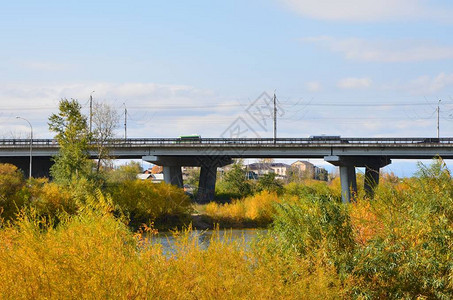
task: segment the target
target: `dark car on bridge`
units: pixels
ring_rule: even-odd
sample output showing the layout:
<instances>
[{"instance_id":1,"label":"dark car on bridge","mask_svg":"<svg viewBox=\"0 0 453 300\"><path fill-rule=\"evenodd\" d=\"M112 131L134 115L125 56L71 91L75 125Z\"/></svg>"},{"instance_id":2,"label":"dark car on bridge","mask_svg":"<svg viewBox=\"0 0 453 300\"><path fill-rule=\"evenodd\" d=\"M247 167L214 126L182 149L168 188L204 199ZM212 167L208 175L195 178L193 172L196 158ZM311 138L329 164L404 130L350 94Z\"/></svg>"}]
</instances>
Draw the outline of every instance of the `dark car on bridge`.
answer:
<instances>
[{"instance_id":1,"label":"dark car on bridge","mask_svg":"<svg viewBox=\"0 0 453 300\"><path fill-rule=\"evenodd\" d=\"M314 142L319 143L347 143L349 142L345 139L342 139L341 136L337 135L320 135L318 136L310 136L309 139Z\"/></svg>"}]
</instances>

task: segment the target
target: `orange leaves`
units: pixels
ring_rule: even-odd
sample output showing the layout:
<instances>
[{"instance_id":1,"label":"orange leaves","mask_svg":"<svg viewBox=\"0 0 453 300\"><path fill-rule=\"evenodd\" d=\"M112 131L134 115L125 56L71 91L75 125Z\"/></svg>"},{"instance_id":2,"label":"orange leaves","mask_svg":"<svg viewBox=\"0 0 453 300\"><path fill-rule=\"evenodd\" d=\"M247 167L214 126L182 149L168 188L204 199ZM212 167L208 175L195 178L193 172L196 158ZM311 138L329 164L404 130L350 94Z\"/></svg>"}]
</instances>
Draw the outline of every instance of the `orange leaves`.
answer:
<instances>
[{"instance_id":1,"label":"orange leaves","mask_svg":"<svg viewBox=\"0 0 453 300\"><path fill-rule=\"evenodd\" d=\"M383 230L383 224L376 214L372 205L369 200L360 200L356 202L351 204L350 214L352 226L356 233L355 239L358 244L365 246L369 240L373 238Z\"/></svg>"}]
</instances>

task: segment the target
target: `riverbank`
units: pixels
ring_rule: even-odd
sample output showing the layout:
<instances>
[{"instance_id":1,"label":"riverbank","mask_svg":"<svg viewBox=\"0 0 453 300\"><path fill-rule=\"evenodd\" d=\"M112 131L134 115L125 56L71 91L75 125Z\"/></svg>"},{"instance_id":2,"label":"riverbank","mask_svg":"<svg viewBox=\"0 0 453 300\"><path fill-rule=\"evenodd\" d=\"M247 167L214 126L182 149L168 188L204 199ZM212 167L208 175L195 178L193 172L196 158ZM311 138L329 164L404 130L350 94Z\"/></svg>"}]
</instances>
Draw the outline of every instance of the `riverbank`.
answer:
<instances>
[{"instance_id":1,"label":"riverbank","mask_svg":"<svg viewBox=\"0 0 453 300\"><path fill-rule=\"evenodd\" d=\"M137 232L130 228L128 214L118 214L112 199L100 192L87 198L75 213L62 215L56 224L52 218L44 218L36 210L24 208L13 221L0 220L0 298L5 299L132 299L408 299L451 299L453 295L453 270L451 251L453 247L453 182L449 170L439 161L431 167L422 167L418 177L402 180L384 176L373 199L357 195L354 202L344 204L331 186L292 185L287 187L284 194L277 196L271 193L263 193L226 204L209 204L198 208L198 213L216 217L226 216L238 220L254 219L263 221L271 213L272 227L250 243L240 238L230 238L229 231L216 230L209 232L209 243L194 230L190 228L170 233L159 233L151 226L143 225ZM162 242L171 240L170 249ZM153 237L159 237L160 241L152 242Z\"/></svg>"},{"instance_id":2,"label":"riverbank","mask_svg":"<svg viewBox=\"0 0 453 300\"><path fill-rule=\"evenodd\" d=\"M213 202L203 205L197 204L193 205L192 224L194 228L201 229L212 229L217 227L222 228L265 228L272 223L275 212L275 205L281 202L283 198L279 197L277 193L264 191L254 195L239 199L235 199L228 203L219 203Z\"/></svg>"},{"instance_id":3,"label":"riverbank","mask_svg":"<svg viewBox=\"0 0 453 300\"><path fill-rule=\"evenodd\" d=\"M192 214L191 216L192 224L192 228L200 230L212 230L216 228L225 229L253 229L266 228L270 223L265 224L256 222L256 221L245 219L241 220L229 219L216 219L208 215L204 214Z\"/></svg>"}]
</instances>

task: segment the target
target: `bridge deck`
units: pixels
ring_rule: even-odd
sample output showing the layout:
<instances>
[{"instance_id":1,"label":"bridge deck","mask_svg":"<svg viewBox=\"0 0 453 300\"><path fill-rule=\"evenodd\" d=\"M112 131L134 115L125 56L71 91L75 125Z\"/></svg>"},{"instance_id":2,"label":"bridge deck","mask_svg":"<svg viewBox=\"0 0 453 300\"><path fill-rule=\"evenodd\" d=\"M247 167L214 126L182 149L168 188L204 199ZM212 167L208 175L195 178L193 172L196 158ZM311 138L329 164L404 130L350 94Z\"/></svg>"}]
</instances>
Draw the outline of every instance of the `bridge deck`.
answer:
<instances>
[{"instance_id":1,"label":"bridge deck","mask_svg":"<svg viewBox=\"0 0 453 300\"><path fill-rule=\"evenodd\" d=\"M201 145L233 146L252 145L263 145L273 146L277 144L281 146L292 145L298 146L323 145L340 145L344 146L353 145L399 145L403 146L412 145L425 145L430 144L434 145L453 144L453 138L383 138L345 138L331 139L295 138L279 138L275 139L269 138L233 138L229 139L221 138L205 138L198 140L183 140L176 138L145 138L111 139L105 144L112 147L132 147L136 146L140 147L147 146L179 146L181 147ZM22 147L30 144L30 139L0 139L0 148ZM57 140L53 139L33 139L33 147L59 147Z\"/></svg>"},{"instance_id":2,"label":"bridge deck","mask_svg":"<svg viewBox=\"0 0 453 300\"><path fill-rule=\"evenodd\" d=\"M359 138L329 137L325 139L318 138L279 138L275 140L271 138L254 139L248 138L227 139L221 138L204 138L197 140L183 140L176 138L145 138L117 139L109 140L106 144L112 155L118 158L139 158L150 155L163 156L223 156L250 158L270 157L279 158L321 158L330 155L365 156L385 156L391 158L412 158L416 159L429 158L439 155L445 158L453 158L453 138ZM0 144L0 157L23 157L29 155L30 139L1 139ZM52 156L58 153L59 145L55 139L33 139L33 156ZM94 148L89 152L92 157L97 156Z\"/></svg>"}]
</instances>

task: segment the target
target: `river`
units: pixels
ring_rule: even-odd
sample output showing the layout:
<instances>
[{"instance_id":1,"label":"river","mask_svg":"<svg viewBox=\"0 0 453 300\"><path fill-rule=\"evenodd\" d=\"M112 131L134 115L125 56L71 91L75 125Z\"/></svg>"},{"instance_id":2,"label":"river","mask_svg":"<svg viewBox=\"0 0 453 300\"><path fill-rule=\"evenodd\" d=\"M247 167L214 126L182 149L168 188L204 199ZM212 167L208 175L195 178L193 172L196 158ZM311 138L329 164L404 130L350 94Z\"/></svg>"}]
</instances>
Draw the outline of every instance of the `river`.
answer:
<instances>
[{"instance_id":1,"label":"river","mask_svg":"<svg viewBox=\"0 0 453 300\"><path fill-rule=\"evenodd\" d=\"M212 238L216 238L216 234L218 233L218 237L220 241L243 241L246 246L252 241L259 235L265 234L268 231L265 229L220 229L216 230L192 230L190 233L190 239L197 239L198 243L202 249L206 249L209 245ZM163 248L163 252L168 254L174 251L174 248L176 239L174 235L170 232L164 232L151 237L151 242L154 243L161 244Z\"/></svg>"}]
</instances>

